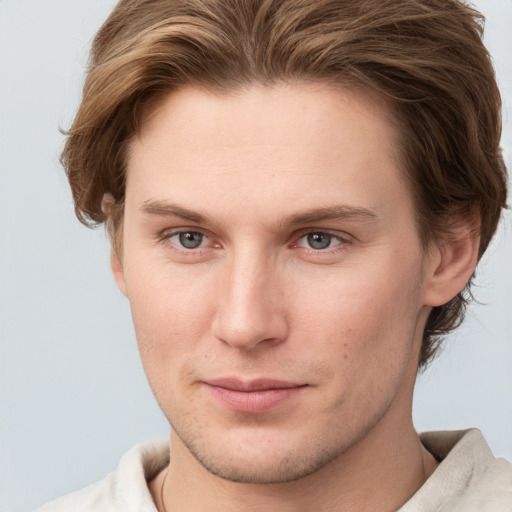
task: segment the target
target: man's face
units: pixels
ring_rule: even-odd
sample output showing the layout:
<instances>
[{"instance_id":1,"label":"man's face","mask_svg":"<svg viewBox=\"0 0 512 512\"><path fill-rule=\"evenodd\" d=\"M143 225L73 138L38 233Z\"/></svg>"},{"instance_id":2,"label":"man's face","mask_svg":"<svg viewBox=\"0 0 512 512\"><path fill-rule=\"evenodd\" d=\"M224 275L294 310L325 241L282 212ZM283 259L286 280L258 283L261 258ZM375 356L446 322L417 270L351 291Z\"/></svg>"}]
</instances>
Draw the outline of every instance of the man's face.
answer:
<instances>
[{"instance_id":1,"label":"man's face","mask_svg":"<svg viewBox=\"0 0 512 512\"><path fill-rule=\"evenodd\" d=\"M320 84L256 87L228 95L214 95L192 88L175 92L149 117L129 153L122 265L116 276L130 302L142 360L155 396L176 433L171 449L194 457L211 472L228 479L249 482L280 482L310 474L380 433L381 437L410 421L411 400L422 330L429 309L425 305L425 261L415 226L411 195L399 166L396 137L383 106L363 94L331 89Z\"/></svg>"}]
</instances>

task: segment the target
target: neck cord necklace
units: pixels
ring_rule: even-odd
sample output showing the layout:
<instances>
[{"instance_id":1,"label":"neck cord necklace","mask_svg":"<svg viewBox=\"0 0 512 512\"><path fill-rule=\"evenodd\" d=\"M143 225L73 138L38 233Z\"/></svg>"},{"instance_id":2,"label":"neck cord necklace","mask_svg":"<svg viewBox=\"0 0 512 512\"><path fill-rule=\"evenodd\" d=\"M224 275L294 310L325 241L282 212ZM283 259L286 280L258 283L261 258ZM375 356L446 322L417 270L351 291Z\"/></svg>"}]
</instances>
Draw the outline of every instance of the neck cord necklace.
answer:
<instances>
[{"instance_id":1,"label":"neck cord necklace","mask_svg":"<svg viewBox=\"0 0 512 512\"><path fill-rule=\"evenodd\" d=\"M165 474L160 491L160 499L162 510L163 508L162 512L167 512L164 501L164 489L165 483L169 470L169 468L167 468L166 474Z\"/></svg>"}]
</instances>

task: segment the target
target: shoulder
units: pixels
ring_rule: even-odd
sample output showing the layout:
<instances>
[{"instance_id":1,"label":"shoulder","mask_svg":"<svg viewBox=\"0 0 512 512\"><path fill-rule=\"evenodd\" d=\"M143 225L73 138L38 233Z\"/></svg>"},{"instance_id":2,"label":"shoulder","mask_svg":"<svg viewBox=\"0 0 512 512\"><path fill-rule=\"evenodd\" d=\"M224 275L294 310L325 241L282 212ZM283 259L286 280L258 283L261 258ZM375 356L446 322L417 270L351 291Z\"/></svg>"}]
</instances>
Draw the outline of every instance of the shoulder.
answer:
<instances>
[{"instance_id":1,"label":"shoulder","mask_svg":"<svg viewBox=\"0 0 512 512\"><path fill-rule=\"evenodd\" d=\"M78 491L72 493L49 503L40 508L35 512L157 512L148 487L148 481L169 462L169 443L165 440L146 442L136 446L126 453L122 458L117 469L111 473L104 479Z\"/></svg>"},{"instance_id":2,"label":"shoulder","mask_svg":"<svg viewBox=\"0 0 512 512\"><path fill-rule=\"evenodd\" d=\"M422 487L401 510L401 512L432 511L443 512L512 512L512 464L503 459L495 458L482 435L476 428L465 431L425 433L421 437L423 444L441 462L437 469Z\"/></svg>"},{"instance_id":3,"label":"shoulder","mask_svg":"<svg viewBox=\"0 0 512 512\"><path fill-rule=\"evenodd\" d=\"M456 478L461 481L460 492L448 501L440 511L445 512L459 510L467 512L512 512L512 464L504 459L494 457L490 449L479 431L474 430L463 442L457 457L457 464L452 465L452 471L455 475L451 478L452 482ZM460 476L457 475L457 468L460 468Z\"/></svg>"}]
</instances>

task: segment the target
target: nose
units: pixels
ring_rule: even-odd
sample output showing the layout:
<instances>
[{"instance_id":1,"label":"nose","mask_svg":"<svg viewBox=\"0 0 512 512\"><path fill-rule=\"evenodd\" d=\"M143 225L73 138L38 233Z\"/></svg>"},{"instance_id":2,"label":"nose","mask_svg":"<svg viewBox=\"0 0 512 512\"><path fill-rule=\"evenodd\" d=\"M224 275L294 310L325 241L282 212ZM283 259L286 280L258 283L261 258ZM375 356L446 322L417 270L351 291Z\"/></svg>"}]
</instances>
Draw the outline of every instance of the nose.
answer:
<instances>
[{"instance_id":1,"label":"nose","mask_svg":"<svg viewBox=\"0 0 512 512\"><path fill-rule=\"evenodd\" d=\"M288 336L289 328L280 285L279 273L273 264L262 254L259 258L249 251L244 254L234 255L224 267L220 274L216 292L216 309L212 325L213 335L222 342L232 347L240 350L249 351L264 345L269 347L283 342Z\"/></svg>"}]
</instances>

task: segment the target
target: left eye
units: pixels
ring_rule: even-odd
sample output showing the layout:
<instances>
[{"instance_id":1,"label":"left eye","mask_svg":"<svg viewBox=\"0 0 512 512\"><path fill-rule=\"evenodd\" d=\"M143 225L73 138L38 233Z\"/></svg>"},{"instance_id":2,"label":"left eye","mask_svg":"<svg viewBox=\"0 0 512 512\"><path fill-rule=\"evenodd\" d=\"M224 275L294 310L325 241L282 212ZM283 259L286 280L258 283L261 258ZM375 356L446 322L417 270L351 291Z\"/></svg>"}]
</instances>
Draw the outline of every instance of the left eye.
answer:
<instances>
[{"instance_id":1,"label":"left eye","mask_svg":"<svg viewBox=\"0 0 512 512\"><path fill-rule=\"evenodd\" d=\"M199 232L189 231L183 231L172 234L169 238L170 241L179 246L186 249L196 249L201 247L206 243L206 238L203 234Z\"/></svg>"},{"instance_id":2,"label":"left eye","mask_svg":"<svg viewBox=\"0 0 512 512\"><path fill-rule=\"evenodd\" d=\"M322 250L330 248L337 245L341 243L339 238L331 234L323 232L311 232L301 238L298 244L300 246L305 247L316 250Z\"/></svg>"}]
</instances>

